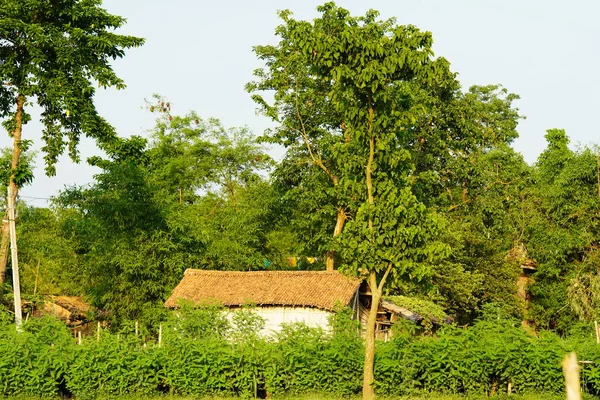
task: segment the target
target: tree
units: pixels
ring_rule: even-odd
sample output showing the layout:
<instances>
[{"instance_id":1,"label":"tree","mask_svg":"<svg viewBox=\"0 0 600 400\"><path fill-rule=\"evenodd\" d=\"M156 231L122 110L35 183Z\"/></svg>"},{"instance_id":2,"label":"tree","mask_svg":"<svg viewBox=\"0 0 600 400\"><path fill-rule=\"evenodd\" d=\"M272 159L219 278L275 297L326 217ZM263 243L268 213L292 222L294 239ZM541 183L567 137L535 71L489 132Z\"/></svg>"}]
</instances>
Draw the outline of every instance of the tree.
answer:
<instances>
[{"instance_id":1,"label":"tree","mask_svg":"<svg viewBox=\"0 0 600 400\"><path fill-rule=\"evenodd\" d=\"M529 224L535 213L534 201L537 196L532 168L526 164L521 155L506 145L471 153L466 158L460 157L449 161L448 168L452 173L447 175L450 179L437 197L431 200L445 217L448 224L445 241L452 247L447 273L437 275L434 280L440 293L444 293L444 302L448 309L456 314L466 323L471 321L482 304L490 302L500 303L522 317L523 305L518 303L516 282L521 271L520 265L511 254L526 243ZM468 274L462 278L460 270ZM473 290L470 295L466 288Z\"/></svg>"},{"instance_id":2,"label":"tree","mask_svg":"<svg viewBox=\"0 0 600 400\"><path fill-rule=\"evenodd\" d=\"M33 161L34 153L26 152L28 143L27 142L22 144L23 151L17 169L14 173L14 177L17 187L22 187L33 182ZM6 267L8 259L9 237L9 231L8 218L4 217L2 223L2 232L0 244L0 296L4 287ZM0 187L1 193L6 194L6 189L9 185L10 179L13 174L12 165L12 149L8 148L3 148L0 152L0 181L2 184ZM6 200L2 202L5 209L6 205ZM4 194L0 198L5 199Z\"/></svg>"},{"instance_id":3,"label":"tree","mask_svg":"<svg viewBox=\"0 0 600 400\"><path fill-rule=\"evenodd\" d=\"M157 324L163 312L162 304L168 292L177 282L186 264L190 264L203 246L192 238L178 241L177 232L169 229L168 219L169 211L168 205L161 201L157 189L147 171L149 160L146 147L147 140L135 136L128 139L115 139L110 146L104 146L109 158L92 157L88 162L102 170L95 177L95 182L88 187L72 187L62 191L54 202L59 211L67 216L62 222L64 235L73 239L73 251L77 256L70 268L76 268L84 278L86 293L96 307L109 311L115 328L127 321L138 320L149 325Z\"/></svg>"},{"instance_id":4,"label":"tree","mask_svg":"<svg viewBox=\"0 0 600 400\"><path fill-rule=\"evenodd\" d=\"M363 395L366 400L374 397L373 374L375 328L378 305L387 280L410 276L417 277L427 275L430 261L444 253L445 248L431 240L435 233L435 222L421 202L413 195L410 187L412 167L410 153L402 146L413 139L411 128L422 109L411 102L422 91L438 91L442 96L451 94L457 85L445 59L432 59L431 35L411 26L397 26L393 20L377 21L377 12L369 11L364 17L352 18L346 10L329 3L317 8L322 15L312 23L291 19L289 11L279 13L285 23L276 30L282 38L279 47L303 64L315 81L326 82L326 93L322 93L328 101L323 114L337 115L337 133L326 145L319 143L340 173L336 178L347 208L354 211L354 216L340 236L339 247L343 255L345 269L354 274L366 277L370 287L372 299L366 333ZM316 142L307 139L308 133L300 128L296 137L303 141L312 160L318 165L322 159L311 151ZM261 49L270 67L289 60L278 60L273 47ZM315 120L318 138L333 137L323 133L324 123ZM293 87L285 87L276 94L276 101L287 93L296 94ZM278 112L255 97L272 116ZM308 107L311 96L319 93L312 92L301 98ZM281 104L285 110L294 109L292 100L288 100L289 105Z\"/></svg>"},{"instance_id":5,"label":"tree","mask_svg":"<svg viewBox=\"0 0 600 400\"><path fill-rule=\"evenodd\" d=\"M531 217L526 234L527 247L530 254L539 264L534 276L535 282L531 287L532 301L531 317L536 326L557 329L563 331L569 328L576 319L590 321L598 315L596 310L600 303L596 290L598 286L598 262L600 258L600 221L598 217L600 210L600 172L597 152L590 148L569 149L569 138L563 129L549 129L546 135L547 147L538 158L535 168L537 197L535 203L537 213Z\"/></svg>"},{"instance_id":6,"label":"tree","mask_svg":"<svg viewBox=\"0 0 600 400\"><path fill-rule=\"evenodd\" d=\"M471 152L512 141L517 135L515 129L519 115L510 105L517 97L496 86L476 87L464 94L446 59L433 57L431 34L410 26L397 26L394 20L378 21L376 11L370 11L363 17L356 18L331 2L317 8L322 15L312 22L293 20L290 10L279 12L284 23L275 30L281 41L275 46L256 46L255 51L267 66L254 72L257 80L247 87L263 113L278 123L275 129L266 132L265 139L285 145L288 149L284 163L277 172L280 184L296 197L296 204L311 209L306 224L318 225L313 248L328 248L328 268L332 268L332 248L338 248L339 262L343 269L367 277L373 296L374 311L388 280L397 288L408 279L414 282L433 275L432 259L447 254L448 247L435 240L441 228L440 218L428 211L426 206L437 207L435 200L446 189L452 190L455 181L449 168L454 158L467 158ZM367 329L364 393L365 398L373 397L372 374L374 313ZM274 91L274 100L270 103L261 96L261 91ZM334 240L324 240L324 230L333 233ZM329 217L335 217L328 223L324 220Z\"/></svg>"},{"instance_id":7,"label":"tree","mask_svg":"<svg viewBox=\"0 0 600 400\"><path fill-rule=\"evenodd\" d=\"M57 209L66 216L62 221L65 236L73 238L78 270L85 276L85 291L97 307L111 311L115 328L132 319L155 326L163 314L163 302L183 274L184 268L197 267L243 270L262 268L269 253L267 234L271 232L272 205L278 201L264 177L271 162L247 129L226 129L215 119L204 120L192 112L183 116L171 115L169 102L159 99L154 111L160 113L156 125L151 131L151 142L136 136L126 139L116 139L104 147L108 158L92 157L87 162L101 169L90 186L67 188L56 200Z\"/></svg>"},{"instance_id":8,"label":"tree","mask_svg":"<svg viewBox=\"0 0 600 400\"><path fill-rule=\"evenodd\" d=\"M353 211L347 206L351 202L341 184L341 172L346 160L332 153L333 148L344 145L350 138L346 116L332 104L332 91L340 76L325 77L321 66L316 65L316 60L330 55L340 49L324 49L321 53L309 48L311 39L293 35L302 29L309 36L308 22L290 19L291 11L284 11L279 14L287 24L278 27L276 33L281 38L277 45L257 46L253 49L266 66L255 71L256 80L246 86L262 113L277 123L276 127L266 131L263 140L285 146L288 150L284 159L275 172L279 184L301 218L293 221L298 223L297 229L310 252L326 252L326 269L333 269L335 255L332 250L335 237L342 233L347 220L353 218ZM414 110L410 127L402 138L403 148L409 152L415 169L412 174L414 191L420 200L428 204L452 183L452 172L448 165L454 157L468 157L470 152L496 144L508 144L517 137L516 126L520 116L511 103L519 97L496 85L475 86L465 93L460 92L460 86L442 58L435 62L441 75L434 81L428 82L419 79L404 81L404 89L410 87L410 96L397 92ZM326 34L332 46L338 46L343 39L336 39L335 35L342 34L324 20L316 20L315 27ZM273 101L267 101L261 94L266 91L273 91ZM349 61L340 59L332 60L332 64ZM368 52L378 52L376 43ZM375 54L361 56L357 62ZM380 66L384 69L389 68L389 64ZM349 62L347 68L356 67Z\"/></svg>"},{"instance_id":9,"label":"tree","mask_svg":"<svg viewBox=\"0 0 600 400\"><path fill-rule=\"evenodd\" d=\"M43 148L47 174L53 175L58 157L68 149L69 156L75 161L79 160L77 147L81 134L96 139L100 144L110 142L115 136L113 128L97 113L93 100L95 92L94 86L124 88L124 83L112 70L109 60L123 57L125 49L142 45L143 39L131 36L119 35L112 32L125 24L125 18L112 15L100 7L102 0L65 0L49 2L44 0L1 0L0 8L0 118L5 118L4 125L13 139L13 147L9 185L15 200L19 189L17 177L21 154L28 142L22 138L23 125L31 119L25 108L35 101L41 109L41 121L44 125L43 138L45 144Z\"/></svg>"},{"instance_id":10,"label":"tree","mask_svg":"<svg viewBox=\"0 0 600 400\"><path fill-rule=\"evenodd\" d=\"M258 179L261 174L268 172L273 163L272 159L267 155L247 128L225 128L217 118L203 119L197 113L192 111L183 116L173 115L171 111L171 104L156 94L154 103L149 104L150 111L159 114L155 126L151 131L151 141L148 151L148 168L156 184L164 191L163 195L168 202L192 204L201 197L199 192L209 190L228 195L235 203L236 188Z\"/></svg>"}]
</instances>

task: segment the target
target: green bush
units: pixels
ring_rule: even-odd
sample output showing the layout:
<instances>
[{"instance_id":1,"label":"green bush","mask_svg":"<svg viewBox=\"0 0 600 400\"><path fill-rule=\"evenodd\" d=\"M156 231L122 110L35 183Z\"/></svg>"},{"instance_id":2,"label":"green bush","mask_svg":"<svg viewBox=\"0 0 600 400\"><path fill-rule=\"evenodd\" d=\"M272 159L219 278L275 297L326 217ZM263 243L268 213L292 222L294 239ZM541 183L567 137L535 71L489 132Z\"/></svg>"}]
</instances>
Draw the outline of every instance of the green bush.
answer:
<instances>
[{"instance_id":1,"label":"green bush","mask_svg":"<svg viewBox=\"0 0 600 400\"><path fill-rule=\"evenodd\" d=\"M23 326L24 332L17 333L13 325L5 325L0 328L0 393L3 397L17 395L33 395L43 397L51 397L57 395L64 386L69 364L72 359L72 352L73 348L70 334L62 322L50 318L28 320Z\"/></svg>"},{"instance_id":2,"label":"green bush","mask_svg":"<svg viewBox=\"0 0 600 400\"><path fill-rule=\"evenodd\" d=\"M304 396L317 392L343 397L355 395L362 389L363 345L358 325L347 311L341 311L332 319L330 332L297 324L286 324L276 336L264 337L259 334L265 322L246 308L227 318L215 308L199 309L183 309L163 325L163 345L142 335L102 332L101 338L87 337L80 346L60 322L49 318L31 320L24 325L24 332L17 333L12 325L0 325L0 395L48 397L69 394L81 399L105 398L113 396L154 396L167 393L188 396L231 396L250 398L270 393L276 396ZM506 393L509 382L515 394L546 393L560 395L564 391L560 364L565 353L576 350L582 363L582 388L590 395L600 395L600 347L596 343L590 326L577 328L567 339L546 331L536 336L521 328L520 324L506 316L489 314L468 329L447 326L434 336L419 337L398 331L392 341L378 343L376 357L376 384L378 393L385 396L452 395L485 396Z\"/></svg>"}]
</instances>

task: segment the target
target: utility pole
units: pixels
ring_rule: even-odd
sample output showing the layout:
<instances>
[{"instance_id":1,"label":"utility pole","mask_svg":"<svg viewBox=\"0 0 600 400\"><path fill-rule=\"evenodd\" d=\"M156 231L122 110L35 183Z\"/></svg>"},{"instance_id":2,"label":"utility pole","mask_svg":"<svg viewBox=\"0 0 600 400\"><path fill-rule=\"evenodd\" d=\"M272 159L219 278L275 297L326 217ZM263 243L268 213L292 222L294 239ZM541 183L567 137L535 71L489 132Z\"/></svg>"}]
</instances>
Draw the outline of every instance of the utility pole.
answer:
<instances>
[{"instance_id":1,"label":"utility pole","mask_svg":"<svg viewBox=\"0 0 600 400\"><path fill-rule=\"evenodd\" d=\"M15 322L17 331L21 331L22 318L19 271L18 268L17 243L16 236L15 213L15 199L13 195L13 189L12 185L8 185L8 216L10 236L11 255L14 296Z\"/></svg>"}]
</instances>

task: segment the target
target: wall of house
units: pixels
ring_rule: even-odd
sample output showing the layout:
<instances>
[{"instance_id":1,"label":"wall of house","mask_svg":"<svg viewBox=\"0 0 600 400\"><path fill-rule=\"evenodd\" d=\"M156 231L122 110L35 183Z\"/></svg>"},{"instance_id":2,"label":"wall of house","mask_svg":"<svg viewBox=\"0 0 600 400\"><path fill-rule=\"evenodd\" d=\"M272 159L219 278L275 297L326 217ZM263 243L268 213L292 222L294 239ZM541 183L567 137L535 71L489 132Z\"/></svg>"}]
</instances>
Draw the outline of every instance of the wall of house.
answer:
<instances>
[{"instance_id":1,"label":"wall of house","mask_svg":"<svg viewBox=\"0 0 600 400\"><path fill-rule=\"evenodd\" d=\"M281 331L281 323L302 322L311 327L320 327L329 331L328 318L332 313L328 311L306 307L256 307L251 310L261 317L265 319L265 326L262 333L266 335Z\"/></svg>"}]
</instances>

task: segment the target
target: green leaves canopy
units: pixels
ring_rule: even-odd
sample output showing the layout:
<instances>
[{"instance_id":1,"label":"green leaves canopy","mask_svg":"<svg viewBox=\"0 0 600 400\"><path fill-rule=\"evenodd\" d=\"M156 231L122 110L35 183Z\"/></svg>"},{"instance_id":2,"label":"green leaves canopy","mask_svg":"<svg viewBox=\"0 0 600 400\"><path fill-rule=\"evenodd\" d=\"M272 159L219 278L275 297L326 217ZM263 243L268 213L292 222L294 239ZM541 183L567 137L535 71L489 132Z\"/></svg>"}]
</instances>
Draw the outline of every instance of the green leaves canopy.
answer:
<instances>
[{"instance_id":1,"label":"green leaves canopy","mask_svg":"<svg viewBox=\"0 0 600 400\"><path fill-rule=\"evenodd\" d=\"M131 36L119 35L113 32L125 23L125 18L112 15L100 7L102 0L61 0L49 2L45 0L1 0L0 8L0 117L6 117L15 113L17 95L36 102L42 108L43 137L47 174L54 174L56 161L68 146L68 153L73 160L78 160L77 145L82 134L94 138L101 143L109 141L116 135L111 126L97 113L93 100L95 90L94 86L124 88L124 83L113 71L109 61L123 57L125 49L142 45L143 39ZM8 119L5 124L9 131L14 131L15 119Z\"/></svg>"}]
</instances>

